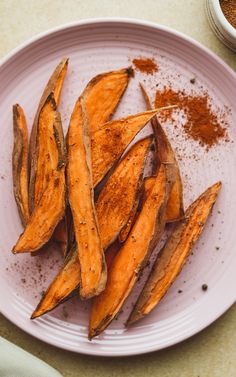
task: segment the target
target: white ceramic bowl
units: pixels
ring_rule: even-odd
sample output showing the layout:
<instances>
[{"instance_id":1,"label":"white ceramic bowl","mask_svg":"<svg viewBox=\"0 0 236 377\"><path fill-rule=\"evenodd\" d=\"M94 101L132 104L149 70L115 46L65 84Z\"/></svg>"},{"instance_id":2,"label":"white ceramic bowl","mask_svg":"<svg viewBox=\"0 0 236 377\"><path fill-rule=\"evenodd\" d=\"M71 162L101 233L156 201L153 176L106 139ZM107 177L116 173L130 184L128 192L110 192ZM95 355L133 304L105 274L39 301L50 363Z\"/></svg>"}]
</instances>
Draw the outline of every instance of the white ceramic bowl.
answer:
<instances>
[{"instance_id":1,"label":"white ceramic bowl","mask_svg":"<svg viewBox=\"0 0 236 377\"><path fill-rule=\"evenodd\" d=\"M229 22L226 18L221 8L219 0L206 0L206 10L209 22L213 30L219 39L226 45L231 49L236 52L236 30Z\"/></svg>"}]
</instances>

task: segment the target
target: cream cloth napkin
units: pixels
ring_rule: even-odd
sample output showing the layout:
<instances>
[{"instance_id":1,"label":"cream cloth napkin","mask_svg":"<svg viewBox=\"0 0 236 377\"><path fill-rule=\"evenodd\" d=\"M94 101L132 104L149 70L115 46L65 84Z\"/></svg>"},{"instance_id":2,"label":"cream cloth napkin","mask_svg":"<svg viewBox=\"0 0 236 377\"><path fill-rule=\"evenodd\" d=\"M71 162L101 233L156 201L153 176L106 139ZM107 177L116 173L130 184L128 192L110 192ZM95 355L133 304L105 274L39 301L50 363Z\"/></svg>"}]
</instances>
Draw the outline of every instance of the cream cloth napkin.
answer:
<instances>
[{"instance_id":1,"label":"cream cloth napkin","mask_svg":"<svg viewBox=\"0 0 236 377\"><path fill-rule=\"evenodd\" d=\"M44 362L27 352L4 339L0 337L0 377L62 377L62 375L53 368Z\"/></svg>"}]
</instances>

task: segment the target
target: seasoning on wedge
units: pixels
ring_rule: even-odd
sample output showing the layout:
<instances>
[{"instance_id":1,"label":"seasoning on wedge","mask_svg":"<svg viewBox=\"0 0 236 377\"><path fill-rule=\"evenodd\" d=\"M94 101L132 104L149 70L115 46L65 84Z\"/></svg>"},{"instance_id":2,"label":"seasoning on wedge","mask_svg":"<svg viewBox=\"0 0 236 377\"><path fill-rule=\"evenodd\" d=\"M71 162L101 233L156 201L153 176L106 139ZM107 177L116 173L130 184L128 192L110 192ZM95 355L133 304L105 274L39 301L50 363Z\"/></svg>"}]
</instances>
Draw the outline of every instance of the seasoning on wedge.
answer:
<instances>
[{"instance_id":1,"label":"seasoning on wedge","mask_svg":"<svg viewBox=\"0 0 236 377\"><path fill-rule=\"evenodd\" d=\"M29 196L29 202L30 212L32 212L35 205L37 205L42 194L42 192L38 192L36 195L37 188L35 186L37 178L38 170L37 171L38 163L39 145L38 140L39 116L44 105L51 93L53 94L55 102L56 107L58 107L60 102L60 97L63 84L67 70L69 58L63 58L54 71L49 80L45 88L41 98L39 104L34 120L30 138L30 149L29 153L30 171ZM40 188L43 189L43 187Z\"/></svg>"},{"instance_id":2,"label":"seasoning on wedge","mask_svg":"<svg viewBox=\"0 0 236 377\"><path fill-rule=\"evenodd\" d=\"M28 133L26 121L23 109L17 104L13 106L13 120L14 142L12 161L13 182L13 186L14 194L20 218L23 226L27 226L26 225L29 219L29 208L28 185L29 181L28 170L28 155L29 151L28 140Z\"/></svg>"},{"instance_id":3,"label":"seasoning on wedge","mask_svg":"<svg viewBox=\"0 0 236 377\"><path fill-rule=\"evenodd\" d=\"M170 163L175 164L177 171L176 180L171 191L167 206L166 213L166 222L172 222L177 221L184 217L183 198L183 193L182 182L179 168L178 163L176 159L175 154L167 137L163 129L156 116L151 119L151 122L156 142L157 152L159 163ZM141 90L146 103L147 109L150 110L152 109L151 103L144 86L140 83Z\"/></svg>"},{"instance_id":4,"label":"seasoning on wedge","mask_svg":"<svg viewBox=\"0 0 236 377\"><path fill-rule=\"evenodd\" d=\"M63 134L60 116L56 109L56 105L52 94L50 94L39 114L38 129L38 144L37 177L38 181L37 184L43 194L38 196L38 203L35 207L27 224L25 229L13 249L13 253L34 252L48 242L56 226L63 216L65 209L65 150Z\"/></svg>"},{"instance_id":5,"label":"seasoning on wedge","mask_svg":"<svg viewBox=\"0 0 236 377\"><path fill-rule=\"evenodd\" d=\"M88 123L89 130L91 134L99 130L102 125L109 120L112 115L116 109L128 85L130 79L133 75L133 69L130 67L123 69L119 70L100 74L95 77L89 82L84 91L82 95L84 105L84 109Z\"/></svg>"},{"instance_id":6,"label":"seasoning on wedge","mask_svg":"<svg viewBox=\"0 0 236 377\"><path fill-rule=\"evenodd\" d=\"M167 107L144 112L121 119L108 122L101 126L99 130L92 135L91 140L91 155L92 161L93 183L94 187L100 182L123 153L127 147L137 134L155 115L159 111L167 109Z\"/></svg>"},{"instance_id":7,"label":"seasoning on wedge","mask_svg":"<svg viewBox=\"0 0 236 377\"><path fill-rule=\"evenodd\" d=\"M102 244L107 246L116 239L120 232L125 226L129 220L131 212L136 212L143 180L143 172L146 158L152 139L150 137L139 141L129 150L121 162L118 164L113 173L104 186L98 198L96 205L96 209L102 241Z\"/></svg>"},{"instance_id":8,"label":"seasoning on wedge","mask_svg":"<svg viewBox=\"0 0 236 377\"><path fill-rule=\"evenodd\" d=\"M110 264L111 256L115 253L110 251L116 249L119 242L113 243L110 248L109 246L119 233L119 231L123 228L125 223L129 221L130 215L137 207L136 203L138 203L146 156L152 139L148 137L137 142L127 153L118 165L103 187L96 205L97 214L103 248L107 252L106 259ZM73 248L66 261L64 266L53 281L33 314L33 318L40 316L53 309L67 298L78 288L80 281L80 277L79 273L80 269L79 261L76 248ZM65 275L67 279L65 289L64 286Z\"/></svg>"},{"instance_id":9,"label":"seasoning on wedge","mask_svg":"<svg viewBox=\"0 0 236 377\"><path fill-rule=\"evenodd\" d=\"M166 293L177 276L181 271L194 244L200 235L206 222L213 205L216 201L217 195L221 187L221 183L219 182L209 188L194 202L190 206L186 212L186 219L177 224L173 232L160 252L155 263L152 271L128 320L127 324L129 325L137 321L147 315L160 301Z\"/></svg>"},{"instance_id":10,"label":"seasoning on wedge","mask_svg":"<svg viewBox=\"0 0 236 377\"><path fill-rule=\"evenodd\" d=\"M89 335L90 339L99 334L109 325L113 318L117 315L136 282L141 271L160 238L163 232L165 223L165 213L166 205L170 190L175 178L172 171L172 167L170 164L166 165L162 164L156 177L148 179L149 181L142 208L132 229L126 241L112 262L108 272L108 278L106 288L100 295L94 299L91 312Z\"/></svg>"},{"instance_id":11,"label":"seasoning on wedge","mask_svg":"<svg viewBox=\"0 0 236 377\"><path fill-rule=\"evenodd\" d=\"M87 127L87 123L83 111L81 98L78 98L71 117L67 136L68 154L67 176L68 194L73 220L75 234L81 270L80 296L85 299L98 295L105 287L106 281L106 266L99 231L94 202L94 192L93 192L90 149L90 140Z\"/></svg>"}]
</instances>

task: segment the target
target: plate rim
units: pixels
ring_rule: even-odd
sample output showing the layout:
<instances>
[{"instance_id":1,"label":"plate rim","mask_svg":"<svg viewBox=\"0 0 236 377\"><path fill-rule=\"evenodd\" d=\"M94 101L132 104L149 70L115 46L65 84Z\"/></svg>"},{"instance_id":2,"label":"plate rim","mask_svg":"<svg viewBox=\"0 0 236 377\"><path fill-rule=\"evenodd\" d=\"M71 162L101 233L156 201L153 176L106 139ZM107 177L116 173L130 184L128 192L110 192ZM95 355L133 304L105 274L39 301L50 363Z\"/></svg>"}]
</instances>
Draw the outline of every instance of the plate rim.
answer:
<instances>
[{"instance_id":1,"label":"plate rim","mask_svg":"<svg viewBox=\"0 0 236 377\"><path fill-rule=\"evenodd\" d=\"M0 68L7 64L9 60L13 58L18 53L29 47L33 44L45 38L67 30L73 28L90 25L95 26L101 24L122 24L134 26L141 26L165 32L170 35L177 37L196 47L209 56L221 66L236 80L236 72L221 58L215 53L192 37L187 35L168 26L163 25L150 21L133 18L111 17L101 17L97 18L88 18L81 20L69 22L49 29L43 32L37 34L27 39L11 50L4 56L0 60ZM122 353L122 349L113 354L107 353L101 349L92 347L88 349L81 349L75 350L73 346L62 344L57 344L55 340L46 338L37 331L32 331L32 327L29 329L25 323L17 323L17 320L11 315L1 308L0 311L2 315L19 328L33 337L58 348L86 355L106 357L118 357L131 356L153 352L173 346L199 333L213 323L227 311L236 301L236 293L235 297L225 306L220 310L207 321L196 328L190 329L188 333L171 340L164 346L160 347L153 345L151 345L143 350L131 350Z\"/></svg>"}]
</instances>

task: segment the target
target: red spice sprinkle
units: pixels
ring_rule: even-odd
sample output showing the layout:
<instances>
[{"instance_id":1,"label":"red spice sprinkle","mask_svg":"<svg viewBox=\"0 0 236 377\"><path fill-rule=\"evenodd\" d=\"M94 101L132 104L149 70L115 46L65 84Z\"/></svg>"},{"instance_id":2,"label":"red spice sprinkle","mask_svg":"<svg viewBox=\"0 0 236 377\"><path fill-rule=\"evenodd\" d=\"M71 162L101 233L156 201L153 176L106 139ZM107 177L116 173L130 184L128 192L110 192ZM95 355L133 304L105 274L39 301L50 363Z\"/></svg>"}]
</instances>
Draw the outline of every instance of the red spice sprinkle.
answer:
<instances>
[{"instance_id":1,"label":"red spice sprinkle","mask_svg":"<svg viewBox=\"0 0 236 377\"><path fill-rule=\"evenodd\" d=\"M228 138L226 128L221 125L225 123L225 115L224 113L216 115L213 111L209 102L209 97L207 93L200 95L187 95L185 91L175 91L171 88L164 87L164 91L157 91L156 94L155 104L156 108L171 105L177 105L179 110L183 111L187 120L181 124L183 127L187 136L199 142L201 146L206 146L207 150L214 145L218 143L221 139L228 141ZM180 126L179 121L174 120L173 113L177 109L173 109L159 113L160 120L164 122L168 120L168 119L172 121L174 126Z\"/></svg>"},{"instance_id":2,"label":"red spice sprinkle","mask_svg":"<svg viewBox=\"0 0 236 377\"><path fill-rule=\"evenodd\" d=\"M153 73L158 71L158 67L154 59L148 58L135 58L137 59L133 59L133 64L134 64L136 69L144 73L153 75Z\"/></svg>"}]
</instances>

